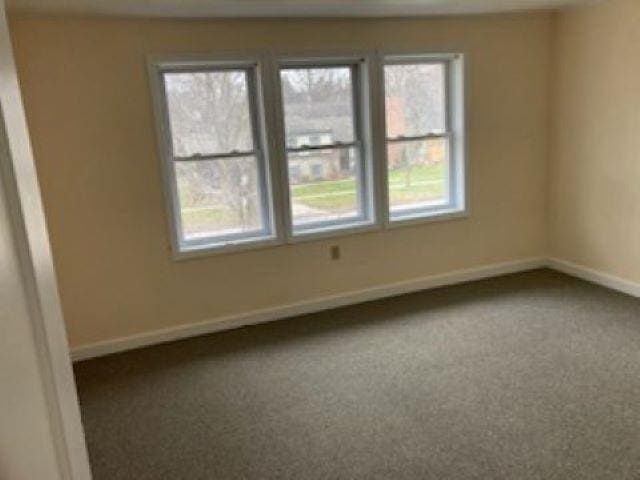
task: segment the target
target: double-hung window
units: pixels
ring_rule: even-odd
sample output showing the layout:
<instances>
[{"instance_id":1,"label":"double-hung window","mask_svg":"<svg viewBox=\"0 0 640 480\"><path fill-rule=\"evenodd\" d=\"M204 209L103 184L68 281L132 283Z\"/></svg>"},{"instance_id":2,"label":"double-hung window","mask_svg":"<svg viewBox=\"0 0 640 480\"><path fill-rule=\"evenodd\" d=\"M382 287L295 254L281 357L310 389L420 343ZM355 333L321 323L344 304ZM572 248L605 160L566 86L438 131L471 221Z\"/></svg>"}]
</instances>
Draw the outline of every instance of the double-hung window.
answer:
<instances>
[{"instance_id":1,"label":"double-hung window","mask_svg":"<svg viewBox=\"0 0 640 480\"><path fill-rule=\"evenodd\" d=\"M279 77L281 106L284 128L290 232L293 237L320 234L330 231L356 228L372 223L373 217L370 159L365 145L363 124L365 115L363 88L365 71L362 59L347 60L303 61L279 61Z\"/></svg>"},{"instance_id":2,"label":"double-hung window","mask_svg":"<svg viewBox=\"0 0 640 480\"><path fill-rule=\"evenodd\" d=\"M283 243L385 227L402 223L457 216L466 211L464 132L463 68L461 55L425 55L371 56L280 58L267 55L255 60L153 60L149 63L162 153L166 195L171 219L172 243L176 255L232 250Z\"/></svg>"},{"instance_id":3,"label":"double-hung window","mask_svg":"<svg viewBox=\"0 0 640 480\"><path fill-rule=\"evenodd\" d=\"M461 64L460 57L452 56L407 56L385 57L384 64L385 115L388 218L392 222L464 211L464 186L463 143Z\"/></svg>"},{"instance_id":4,"label":"double-hung window","mask_svg":"<svg viewBox=\"0 0 640 480\"><path fill-rule=\"evenodd\" d=\"M275 236L269 188L267 160L261 134L262 124L257 103L258 74L256 63L222 63L205 64L173 63L159 64L153 74L158 75L161 97L158 101L163 111L161 127L164 131L165 171L167 177L174 228L174 244L180 252L210 248L233 247L244 244L253 244L272 240Z\"/></svg>"}]
</instances>

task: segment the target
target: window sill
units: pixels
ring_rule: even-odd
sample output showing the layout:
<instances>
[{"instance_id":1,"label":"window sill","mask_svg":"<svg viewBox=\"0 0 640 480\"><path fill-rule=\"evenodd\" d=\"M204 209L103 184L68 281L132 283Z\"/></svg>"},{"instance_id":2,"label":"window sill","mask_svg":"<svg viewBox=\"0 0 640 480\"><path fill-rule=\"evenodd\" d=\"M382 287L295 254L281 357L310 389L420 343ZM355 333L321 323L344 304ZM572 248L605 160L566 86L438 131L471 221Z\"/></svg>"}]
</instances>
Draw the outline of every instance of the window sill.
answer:
<instances>
[{"instance_id":1,"label":"window sill","mask_svg":"<svg viewBox=\"0 0 640 480\"><path fill-rule=\"evenodd\" d=\"M279 245L283 242L277 237L270 236L268 237L256 237L239 240L206 244L194 246L185 246L173 250L173 259L177 261L186 260L203 257L220 255L237 252L260 249Z\"/></svg>"},{"instance_id":2,"label":"window sill","mask_svg":"<svg viewBox=\"0 0 640 480\"><path fill-rule=\"evenodd\" d=\"M383 229L380 224L369 221L356 222L349 224L308 230L296 233L286 241L276 237L262 237L226 242L207 244L199 246L184 247L179 251L174 251L173 256L174 261L183 261L198 258L257 250L273 247L332 238L339 238L355 234L394 229L428 223L469 218L468 209L450 208L427 213L416 213L388 220Z\"/></svg>"},{"instance_id":3,"label":"window sill","mask_svg":"<svg viewBox=\"0 0 640 480\"><path fill-rule=\"evenodd\" d=\"M387 229L393 229L401 227L416 225L427 223L468 218L469 216L468 208L459 208L448 208L440 210L436 210L429 212L418 212L389 219L386 225Z\"/></svg>"},{"instance_id":4,"label":"window sill","mask_svg":"<svg viewBox=\"0 0 640 480\"><path fill-rule=\"evenodd\" d=\"M289 243L295 243L342 236L358 233L380 230L380 225L370 220L360 220L349 223L332 226L319 227L314 229L312 228L304 230L294 231L293 235L289 238Z\"/></svg>"}]
</instances>

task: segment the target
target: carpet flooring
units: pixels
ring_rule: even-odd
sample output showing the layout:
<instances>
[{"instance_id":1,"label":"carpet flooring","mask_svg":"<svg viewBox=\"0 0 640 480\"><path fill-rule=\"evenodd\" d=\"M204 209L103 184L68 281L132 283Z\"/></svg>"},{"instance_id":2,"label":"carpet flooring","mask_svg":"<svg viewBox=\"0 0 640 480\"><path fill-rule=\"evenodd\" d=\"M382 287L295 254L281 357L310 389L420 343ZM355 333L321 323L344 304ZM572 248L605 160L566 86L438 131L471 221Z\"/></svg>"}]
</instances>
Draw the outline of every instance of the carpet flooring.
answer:
<instances>
[{"instance_id":1,"label":"carpet flooring","mask_svg":"<svg viewBox=\"0 0 640 480\"><path fill-rule=\"evenodd\" d=\"M75 367L91 463L96 480L196 479L507 479L511 480L554 479L640 480L640 301L545 269L418 293L177 342L78 363Z\"/></svg>"}]
</instances>

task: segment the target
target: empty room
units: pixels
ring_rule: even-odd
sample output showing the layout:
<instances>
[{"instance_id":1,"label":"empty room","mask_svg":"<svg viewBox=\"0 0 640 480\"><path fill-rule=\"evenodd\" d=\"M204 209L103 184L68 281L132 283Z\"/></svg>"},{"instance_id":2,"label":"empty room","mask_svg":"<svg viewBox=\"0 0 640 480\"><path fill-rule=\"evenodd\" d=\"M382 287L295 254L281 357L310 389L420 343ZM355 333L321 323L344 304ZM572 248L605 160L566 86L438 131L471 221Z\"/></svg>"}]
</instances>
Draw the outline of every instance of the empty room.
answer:
<instances>
[{"instance_id":1,"label":"empty room","mask_svg":"<svg viewBox=\"0 0 640 480\"><path fill-rule=\"evenodd\" d=\"M342 479L639 480L640 471L640 0L5 0L0 17L0 472L2 480Z\"/></svg>"}]
</instances>

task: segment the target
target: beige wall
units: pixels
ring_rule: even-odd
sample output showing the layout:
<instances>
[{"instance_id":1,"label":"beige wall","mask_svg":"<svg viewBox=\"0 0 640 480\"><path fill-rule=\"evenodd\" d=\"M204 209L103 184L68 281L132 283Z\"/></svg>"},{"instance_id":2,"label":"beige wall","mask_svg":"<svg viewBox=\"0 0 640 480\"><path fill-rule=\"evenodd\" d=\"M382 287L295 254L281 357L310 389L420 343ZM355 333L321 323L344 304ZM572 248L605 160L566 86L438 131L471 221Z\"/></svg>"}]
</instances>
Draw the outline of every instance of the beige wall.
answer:
<instances>
[{"instance_id":1,"label":"beige wall","mask_svg":"<svg viewBox=\"0 0 640 480\"><path fill-rule=\"evenodd\" d=\"M245 311L320 297L470 267L543 255L546 248L546 168L548 148L550 49L552 18L548 13L425 20L211 21L183 21L13 17L11 24L20 74L71 342L75 346ZM465 219L180 262L171 261L145 59L146 54L211 52L267 47L286 49L372 49L378 47L423 50L458 50L469 54L468 148L471 168L471 217ZM332 263L327 246L337 243L343 247L343 259Z\"/></svg>"},{"instance_id":2,"label":"beige wall","mask_svg":"<svg viewBox=\"0 0 640 480\"><path fill-rule=\"evenodd\" d=\"M550 227L551 255L636 282L640 281L640 2L636 0L610 0L598 5L568 11L557 16L557 31L555 47L553 137L550 173Z\"/></svg>"}]
</instances>

